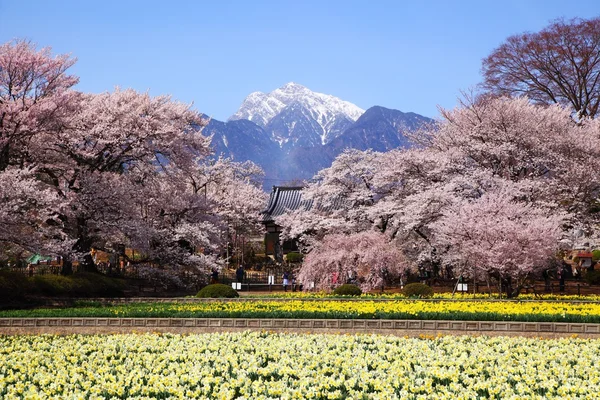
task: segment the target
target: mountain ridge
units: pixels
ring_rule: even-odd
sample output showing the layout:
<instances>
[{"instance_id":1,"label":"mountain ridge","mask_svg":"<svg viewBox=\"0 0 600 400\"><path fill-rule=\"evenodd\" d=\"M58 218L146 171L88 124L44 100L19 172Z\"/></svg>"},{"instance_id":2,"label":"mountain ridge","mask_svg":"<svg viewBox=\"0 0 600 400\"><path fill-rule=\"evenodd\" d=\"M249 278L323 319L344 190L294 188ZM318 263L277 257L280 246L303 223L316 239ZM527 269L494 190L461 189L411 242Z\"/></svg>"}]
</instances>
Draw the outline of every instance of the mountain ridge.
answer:
<instances>
[{"instance_id":1,"label":"mountain ridge","mask_svg":"<svg viewBox=\"0 0 600 400\"><path fill-rule=\"evenodd\" d=\"M269 93L254 92L246 97L237 112L226 121L210 120L203 133L212 136L212 142L215 153L231 157L238 161L250 160L262 167L265 172L265 189L269 190L269 183L308 179L321 169L330 166L335 157L347 148L366 150L385 151L400 147L407 147L411 145L405 133L417 129L422 124L431 122L431 119L412 112L404 112L379 106L374 106L364 110L353 104L332 96L314 92L304 86L291 82Z\"/></svg>"}]
</instances>

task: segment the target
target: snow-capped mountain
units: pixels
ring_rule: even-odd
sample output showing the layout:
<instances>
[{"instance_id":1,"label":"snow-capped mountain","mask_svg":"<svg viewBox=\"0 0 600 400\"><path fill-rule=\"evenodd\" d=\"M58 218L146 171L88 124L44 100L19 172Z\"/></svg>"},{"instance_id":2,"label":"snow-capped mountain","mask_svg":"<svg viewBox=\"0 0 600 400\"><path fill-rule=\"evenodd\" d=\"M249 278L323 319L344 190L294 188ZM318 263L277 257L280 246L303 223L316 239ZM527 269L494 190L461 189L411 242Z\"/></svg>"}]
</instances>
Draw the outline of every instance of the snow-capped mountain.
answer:
<instances>
[{"instance_id":1,"label":"snow-capped mountain","mask_svg":"<svg viewBox=\"0 0 600 400\"><path fill-rule=\"evenodd\" d=\"M295 180L310 179L321 169L330 166L335 157L347 148L366 150L386 151L394 148L411 146L405 134L432 120L414 113L407 113L378 106L372 107L365 111L354 105L333 96L313 92L301 85L289 83L269 93L254 92L247 97L238 111L226 123L212 119L204 129L204 134L212 136L212 144L216 154L232 157L237 161L250 160L261 166L265 172L264 188L269 191L271 186Z\"/></svg>"},{"instance_id":2,"label":"snow-capped mountain","mask_svg":"<svg viewBox=\"0 0 600 400\"><path fill-rule=\"evenodd\" d=\"M230 117L229 121L244 119L250 120L265 129L280 146L287 150L299 146L319 146L327 144L339 136L363 114L364 110L351 103L330 95L314 92L304 86L291 82L269 93L255 92L250 94L244 101L236 113Z\"/></svg>"}]
</instances>

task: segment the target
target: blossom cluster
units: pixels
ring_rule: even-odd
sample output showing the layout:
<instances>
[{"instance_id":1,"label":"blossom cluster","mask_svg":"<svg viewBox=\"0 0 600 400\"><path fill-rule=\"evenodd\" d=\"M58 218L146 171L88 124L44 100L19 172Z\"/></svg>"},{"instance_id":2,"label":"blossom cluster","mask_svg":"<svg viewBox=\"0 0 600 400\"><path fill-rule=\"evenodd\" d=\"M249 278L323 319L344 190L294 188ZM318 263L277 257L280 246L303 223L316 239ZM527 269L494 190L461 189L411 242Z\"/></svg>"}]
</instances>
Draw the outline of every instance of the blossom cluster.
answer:
<instances>
[{"instance_id":1,"label":"blossom cluster","mask_svg":"<svg viewBox=\"0 0 600 400\"><path fill-rule=\"evenodd\" d=\"M595 367L600 361L600 341L573 338L552 340L499 337L472 337L402 338L372 335L359 336L279 334L264 332L188 335L135 334L100 336L0 336L0 397L7 399L53 399L78 398L147 399L152 398L175 399L420 399L531 398L535 399L566 398L594 398L600 390L600 371Z\"/></svg>"}]
</instances>

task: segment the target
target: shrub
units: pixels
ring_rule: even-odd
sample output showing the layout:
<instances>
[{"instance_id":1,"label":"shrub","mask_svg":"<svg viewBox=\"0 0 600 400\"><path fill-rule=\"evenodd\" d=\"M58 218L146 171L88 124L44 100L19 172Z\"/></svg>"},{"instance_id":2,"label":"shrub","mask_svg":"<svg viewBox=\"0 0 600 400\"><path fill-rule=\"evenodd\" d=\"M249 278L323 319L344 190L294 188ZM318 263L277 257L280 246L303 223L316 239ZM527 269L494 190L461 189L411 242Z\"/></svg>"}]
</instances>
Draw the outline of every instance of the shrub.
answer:
<instances>
[{"instance_id":1,"label":"shrub","mask_svg":"<svg viewBox=\"0 0 600 400\"><path fill-rule=\"evenodd\" d=\"M595 261L600 261L600 249L597 249L592 251L592 260Z\"/></svg>"},{"instance_id":2,"label":"shrub","mask_svg":"<svg viewBox=\"0 0 600 400\"><path fill-rule=\"evenodd\" d=\"M296 262L301 262L303 259L303 254L296 252L291 252L286 255L286 260L289 262L295 263Z\"/></svg>"},{"instance_id":3,"label":"shrub","mask_svg":"<svg viewBox=\"0 0 600 400\"><path fill-rule=\"evenodd\" d=\"M0 271L0 300L5 301L20 299L29 291L30 287L29 281L27 279L23 274L9 271Z\"/></svg>"},{"instance_id":4,"label":"shrub","mask_svg":"<svg viewBox=\"0 0 600 400\"><path fill-rule=\"evenodd\" d=\"M422 298L431 297L433 294L433 289L426 284L418 283L410 283L405 286L403 290L404 296L409 297L417 297Z\"/></svg>"},{"instance_id":5,"label":"shrub","mask_svg":"<svg viewBox=\"0 0 600 400\"><path fill-rule=\"evenodd\" d=\"M34 285L37 292L47 296L93 297L113 297L122 295L124 286L123 282L119 280L110 278L100 274L88 273L78 273L72 276L52 275L38 275L33 278Z\"/></svg>"},{"instance_id":6,"label":"shrub","mask_svg":"<svg viewBox=\"0 0 600 400\"><path fill-rule=\"evenodd\" d=\"M101 274L84 272L75 274L71 277L73 283L73 289L71 294L74 296L83 297L115 297L123 295L123 290L125 285L123 281L118 279L108 277Z\"/></svg>"},{"instance_id":7,"label":"shrub","mask_svg":"<svg viewBox=\"0 0 600 400\"><path fill-rule=\"evenodd\" d=\"M344 284L334 289L334 294L338 295L349 296L359 296L362 294L362 290L357 286L353 284Z\"/></svg>"},{"instance_id":8,"label":"shrub","mask_svg":"<svg viewBox=\"0 0 600 400\"><path fill-rule=\"evenodd\" d=\"M588 271L585 276L584 278L588 284L592 285L596 285L600 284L600 271L593 270L595 271Z\"/></svg>"},{"instance_id":9,"label":"shrub","mask_svg":"<svg viewBox=\"0 0 600 400\"><path fill-rule=\"evenodd\" d=\"M35 290L41 294L49 296L65 296L71 293L74 285L72 279L66 276L49 274L47 275L36 275L33 279Z\"/></svg>"},{"instance_id":10,"label":"shrub","mask_svg":"<svg viewBox=\"0 0 600 400\"><path fill-rule=\"evenodd\" d=\"M223 284L210 284L201 289L198 293L196 297L205 298L234 298L239 297L239 293L230 286Z\"/></svg>"}]
</instances>

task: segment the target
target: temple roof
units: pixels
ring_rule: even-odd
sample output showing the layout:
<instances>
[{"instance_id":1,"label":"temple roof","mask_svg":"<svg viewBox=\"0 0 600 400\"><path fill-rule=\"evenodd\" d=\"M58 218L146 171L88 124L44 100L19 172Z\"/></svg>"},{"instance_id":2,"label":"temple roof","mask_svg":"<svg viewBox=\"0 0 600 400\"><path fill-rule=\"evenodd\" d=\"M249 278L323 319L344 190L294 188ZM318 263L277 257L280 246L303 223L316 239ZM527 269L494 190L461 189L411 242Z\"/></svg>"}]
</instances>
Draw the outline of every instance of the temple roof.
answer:
<instances>
[{"instance_id":1,"label":"temple roof","mask_svg":"<svg viewBox=\"0 0 600 400\"><path fill-rule=\"evenodd\" d=\"M267 207L262 213L262 222L264 223L273 222L275 217L281 216L289 211L293 211L299 209L310 210L313 206L314 201L312 199L308 200L302 200L302 191L303 187L295 186L291 187L281 186L273 186L273 189L270 195ZM319 206L318 209L324 211L328 211L332 209L338 209L341 205L341 201L336 201L333 206L327 207L323 207Z\"/></svg>"}]
</instances>

